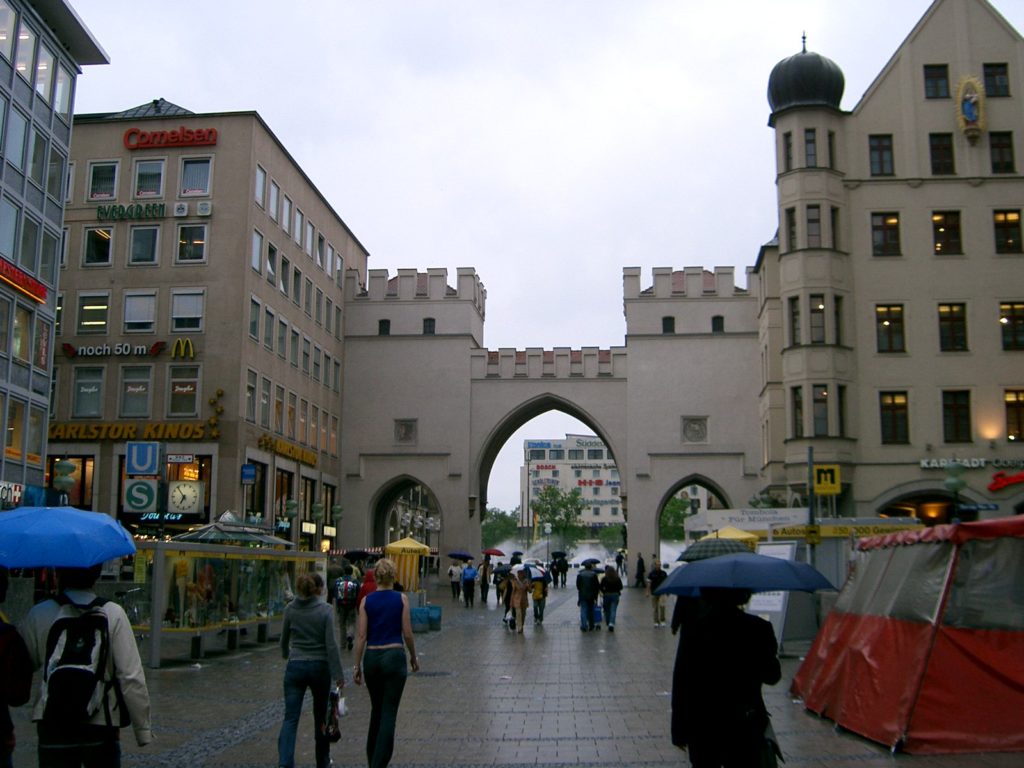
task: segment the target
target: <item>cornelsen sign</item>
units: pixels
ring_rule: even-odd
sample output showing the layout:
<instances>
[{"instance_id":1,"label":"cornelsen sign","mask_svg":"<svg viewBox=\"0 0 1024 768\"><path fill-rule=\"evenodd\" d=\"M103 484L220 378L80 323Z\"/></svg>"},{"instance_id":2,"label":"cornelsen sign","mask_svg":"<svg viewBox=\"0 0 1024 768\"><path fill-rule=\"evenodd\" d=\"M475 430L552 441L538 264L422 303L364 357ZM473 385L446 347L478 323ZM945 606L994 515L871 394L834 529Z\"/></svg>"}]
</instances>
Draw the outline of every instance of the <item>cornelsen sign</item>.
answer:
<instances>
[{"instance_id":1,"label":"cornelsen sign","mask_svg":"<svg viewBox=\"0 0 1024 768\"><path fill-rule=\"evenodd\" d=\"M181 126L177 129L166 131L144 131L138 128L128 128L123 135L123 145L130 150L171 147L194 146L212 146L217 144L217 130L213 128L200 128L194 129Z\"/></svg>"}]
</instances>

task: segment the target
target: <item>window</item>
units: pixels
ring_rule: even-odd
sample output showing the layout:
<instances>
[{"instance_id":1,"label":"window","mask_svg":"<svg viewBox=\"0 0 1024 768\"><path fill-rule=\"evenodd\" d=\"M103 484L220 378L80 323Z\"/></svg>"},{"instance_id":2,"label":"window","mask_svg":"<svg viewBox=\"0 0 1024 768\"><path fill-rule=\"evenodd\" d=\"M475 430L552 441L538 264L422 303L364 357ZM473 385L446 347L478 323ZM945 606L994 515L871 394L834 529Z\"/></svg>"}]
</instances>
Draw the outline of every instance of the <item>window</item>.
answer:
<instances>
[{"instance_id":1,"label":"window","mask_svg":"<svg viewBox=\"0 0 1024 768\"><path fill-rule=\"evenodd\" d=\"M15 261L15 250L16 236L20 211L11 201L4 197L0 202L0 255Z\"/></svg>"},{"instance_id":2,"label":"window","mask_svg":"<svg viewBox=\"0 0 1024 768\"><path fill-rule=\"evenodd\" d=\"M792 134L786 131L783 135L783 170L788 172L792 170L793 162L793 149Z\"/></svg>"},{"instance_id":3,"label":"window","mask_svg":"<svg viewBox=\"0 0 1024 768\"><path fill-rule=\"evenodd\" d=\"M36 317L36 323L35 336L33 350L33 365L42 370L49 370L50 364L51 328L51 324L47 321L40 317Z\"/></svg>"},{"instance_id":4,"label":"window","mask_svg":"<svg viewBox=\"0 0 1024 768\"><path fill-rule=\"evenodd\" d=\"M13 330L11 342L11 353L15 359L28 363L32 352L33 313L26 307L19 304L15 308Z\"/></svg>"},{"instance_id":5,"label":"window","mask_svg":"<svg viewBox=\"0 0 1024 768\"><path fill-rule=\"evenodd\" d=\"M265 269L266 273L266 279L272 286L276 286L277 282L277 248L273 244L268 242L267 244Z\"/></svg>"},{"instance_id":6,"label":"window","mask_svg":"<svg viewBox=\"0 0 1024 768\"><path fill-rule=\"evenodd\" d=\"M311 351L311 339L304 337L302 343L302 363L301 368L303 372L308 375L310 373Z\"/></svg>"},{"instance_id":7,"label":"window","mask_svg":"<svg viewBox=\"0 0 1024 768\"><path fill-rule=\"evenodd\" d=\"M303 444L307 442L308 403L307 399L301 399L299 408L298 423L299 430L298 437L299 442Z\"/></svg>"},{"instance_id":8,"label":"window","mask_svg":"<svg viewBox=\"0 0 1024 768\"><path fill-rule=\"evenodd\" d=\"M292 213L292 201L285 195L282 202L281 227L285 233L289 233Z\"/></svg>"},{"instance_id":9,"label":"window","mask_svg":"<svg viewBox=\"0 0 1024 768\"><path fill-rule=\"evenodd\" d=\"M932 213L933 239L933 251L935 255L962 254L962 248L960 222L960 211L937 211Z\"/></svg>"},{"instance_id":10,"label":"window","mask_svg":"<svg viewBox=\"0 0 1024 768\"><path fill-rule=\"evenodd\" d=\"M966 390L948 390L942 392L943 428L943 435L945 443L962 443L971 442L970 392Z\"/></svg>"},{"instance_id":11,"label":"window","mask_svg":"<svg viewBox=\"0 0 1024 768\"><path fill-rule=\"evenodd\" d=\"M267 175L265 170L257 164L255 173L254 200L258 206L263 207L265 200Z\"/></svg>"},{"instance_id":12,"label":"window","mask_svg":"<svg viewBox=\"0 0 1024 768\"><path fill-rule=\"evenodd\" d=\"M832 248L837 250L840 248L839 231L839 217L840 213L838 207L832 206L830 209L830 223L831 245Z\"/></svg>"},{"instance_id":13,"label":"window","mask_svg":"<svg viewBox=\"0 0 1024 768\"><path fill-rule=\"evenodd\" d=\"M38 251L40 233L40 224L27 216L23 221L20 241L18 263L25 271L35 274L37 269Z\"/></svg>"},{"instance_id":14,"label":"window","mask_svg":"<svg viewBox=\"0 0 1024 768\"><path fill-rule=\"evenodd\" d=\"M810 297L810 307L809 328L811 337L810 342L813 344L821 344L825 343L825 297L821 294L812 294Z\"/></svg>"},{"instance_id":15,"label":"window","mask_svg":"<svg viewBox=\"0 0 1024 768\"><path fill-rule=\"evenodd\" d=\"M812 128L804 129L805 162L805 166L809 168L817 167L816 129Z\"/></svg>"},{"instance_id":16,"label":"window","mask_svg":"<svg viewBox=\"0 0 1024 768\"><path fill-rule=\"evenodd\" d=\"M263 237L260 232L254 230L252 237L250 261L251 268L258 273L261 273L263 257Z\"/></svg>"},{"instance_id":17,"label":"window","mask_svg":"<svg viewBox=\"0 0 1024 768\"><path fill-rule=\"evenodd\" d=\"M24 168L25 156L25 145L28 127L28 119L16 109L11 109L5 144L5 152L8 162L20 169Z\"/></svg>"},{"instance_id":18,"label":"window","mask_svg":"<svg viewBox=\"0 0 1024 768\"><path fill-rule=\"evenodd\" d=\"M791 414L792 420L791 424L792 436L795 438L802 438L804 434L803 423L803 403L802 390L801 386L791 387Z\"/></svg>"},{"instance_id":19,"label":"window","mask_svg":"<svg viewBox=\"0 0 1024 768\"><path fill-rule=\"evenodd\" d=\"M313 255L313 245L315 230L313 223L307 220L305 227L304 250L306 254L312 257Z\"/></svg>"},{"instance_id":20,"label":"window","mask_svg":"<svg viewBox=\"0 0 1024 768\"><path fill-rule=\"evenodd\" d=\"M713 315L711 319L711 329L712 333L724 333L724 316L720 315Z\"/></svg>"},{"instance_id":21,"label":"window","mask_svg":"<svg viewBox=\"0 0 1024 768\"><path fill-rule=\"evenodd\" d=\"M1024 439L1024 390L1005 390L1004 397L1006 416L1006 436L1009 441L1019 441Z\"/></svg>"},{"instance_id":22,"label":"window","mask_svg":"<svg viewBox=\"0 0 1024 768\"><path fill-rule=\"evenodd\" d=\"M292 235L295 243L301 247L303 234L304 222L304 216L301 210L296 207L294 210L293 227Z\"/></svg>"},{"instance_id":23,"label":"window","mask_svg":"<svg viewBox=\"0 0 1024 768\"><path fill-rule=\"evenodd\" d=\"M335 314L334 333L336 338L340 339L342 335L342 308L340 305L335 307Z\"/></svg>"},{"instance_id":24,"label":"window","mask_svg":"<svg viewBox=\"0 0 1024 768\"><path fill-rule=\"evenodd\" d=\"M330 433L330 441L329 443L331 455L336 456L338 455L339 418L336 416L331 416Z\"/></svg>"},{"instance_id":25,"label":"window","mask_svg":"<svg viewBox=\"0 0 1024 768\"><path fill-rule=\"evenodd\" d=\"M847 420L846 416L847 408L847 388L844 384L837 387L838 393L836 413L837 415L837 434L842 437L846 437L846 426Z\"/></svg>"},{"instance_id":26,"label":"window","mask_svg":"<svg viewBox=\"0 0 1024 768\"><path fill-rule=\"evenodd\" d=\"M800 300L799 297L790 297L788 300L790 337L789 342L791 346L796 346L802 344L801 333Z\"/></svg>"},{"instance_id":27,"label":"window","mask_svg":"<svg viewBox=\"0 0 1024 768\"><path fill-rule=\"evenodd\" d=\"M821 229L821 211L819 205L808 205L806 209L807 229L807 248L818 248L822 246Z\"/></svg>"},{"instance_id":28,"label":"window","mask_svg":"<svg viewBox=\"0 0 1024 768\"><path fill-rule=\"evenodd\" d=\"M965 303L939 303L938 308L938 314L940 345L940 351L964 351L968 350L967 337L967 325Z\"/></svg>"},{"instance_id":29,"label":"window","mask_svg":"<svg viewBox=\"0 0 1024 768\"><path fill-rule=\"evenodd\" d=\"M795 250L797 246L796 213L796 208L786 208L785 213L786 237L786 249L790 251Z\"/></svg>"},{"instance_id":30,"label":"window","mask_svg":"<svg viewBox=\"0 0 1024 768\"><path fill-rule=\"evenodd\" d=\"M193 290L177 290L172 292L171 299L171 332L201 331L203 327L204 303L204 292L200 289Z\"/></svg>"},{"instance_id":31,"label":"window","mask_svg":"<svg viewBox=\"0 0 1024 768\"><path fill-rule=\"evenodd\" d=\"M989 135L992 174L1009 173L1015 173L1015 167L1013 145L1013 132L1001 132L991 131Z\"/></svg>"},{"instance_id":32,"label":"window","mask_svg":"<svg viewBox=\"0 0 1024 768\"><path fill-rule=\"evenodd\" d=\"M662 334L675 334L675 318L671 316L666 316L662 317L661 326L661 330Z\"/></svg>"},{"instance_id":33,"label":"window","mask_svg":"<svg viewBox=\"0 0 1024 768\"><path fill-rule=\"evenodd\" d=\"M173 365L169 367L168 410L168 416L194 416L198 414L199 394L199 367L191 365Z\"/></svg>"},{"instance_id":34,"label":"window","mask_svg":"<svg viewBox=\"0 0 1024 768\"><path fill-rule=\"evenodd\" d=\"M206 242L206 225L200 224L187 224L178 226L178 240L177 263L200 263L206 260L205 248Z\"/></svg>"},{"instance_id":35,"label":"window","mask_svg":"<svg viewBox=\"0 0 1024 768\"><path fill-rule=\"evenodd\" d=\"M15 54L15 68L19 75L24 78L27 82L32 83L33 69L35 61L36 35L24 22L19 24L17 48Z\"/></svg>"},{"instance_id":36,"label":"window","mask_svg":"<svg viewBox=\"0 0 1024 768\"><path fill-rule=\"evenodd\" d=\"M827 160L828 164L828 168L833 169L835 168L835 135L834 131L828 131L827 136L827 149L828 155Z\"/></svg>"},{"instance_id":37,"label":"window","mask_svg":"<svg viewBox=\"0 0 1024 768\"><path fill-rule=\"evenodd\" d=\"M47 143L46 136L41 132L33 127L31 131L31 140L29 148L29 155L28 162L29 176L39 187L43 186L46 169L47 157Z\"/></svg>"},{"instance_id":38,"label":"window","mask_svg":"<svg viewBox=\"0 0 1024 768\"><path fill-rule=\"evenodd\" d=\"M949 98L950 95L949 90L948 65L943 64L939 65L924 65L924 77L925 95L926 99L940 99Z\"/></svg>"},{"instance_id":39,"label":"window","mask_svg":"<svg viewBox=\"0 0 1024 768\"><path fill-rule=\"evenodd\" d=\"M323 300L324 296L323 292L320 288L316 288L315 292L314 311L314 320L317 325L322 325L323 317Z\"/></svg>"},{"instance_id":40,"label":"window","mask_svg":"<svg viewBox=\"0 0 1024 768\"><path fill-rule=\"evenodd\" d=\"M280 186L275 182L271 180L270 184L267 208L270 217L274 222L278 221L278 213L280 197Z\"/></svg>"},{"instance_id":41,"label":"window","mask_svg":"<svg viewBox=\"0 0 1024 768\"><path fill-rule=\"evenodd\" d=\"M324 267L326 241L322 233L317 235L316 250L316 260L317 266L323 269ZM328 265L328 275L330 270Z\"/></svg>"},{"instance_id":42,"label":"window","mask_svg":"<svg viewBox=\"0 0 1024 768\"><path fill-rule=\"evenodd\" d=\"M263 342L266 348L273 351L273 345L275 336L276 324L276 317L274 313L269 307L264 307L264 319Z\"/></svg>"},{"instance_id":43,"label":"window","mask_svg":"<svg viewBox=\"0 0 1024 768\"><path fill-rule=\"evenodd\" d=\"M996 210L993 215L996 253L1022 253L1020 210L1016 210Z\"/></svg>"},{"instance_id":44,"label":"window","mask_svg":"<svg viewBox=\"0 0 1024 768\"><path fill-rule=\"evenodd\" d=\"M46 412L41 408L29 405L29 411L27 441L25 458L27 462L38 465L42 465L43 450L46 421Z\"/></svg>"},{"instance_id":45,"label":"window","mask_svg":"<svg viewBox=\"0 0 1024 768\"><path fill-rule=\"evenodd\" d=\"M312 310L313 284L311 279L305 277L304 284L304 296L303 307L306 315L312 317Z\"/></svg>"},{"instance_id":46,"label":"window","mask_svg":"<svg viewBox=\"0 0 1024 768\"><path fill-rule=\"evenodd\" d=\"M322 350L318 345L314 345L313 352L312 379L318 382L321 380L322 364Z\"/></svg>"},{"instance_id":47,"label":"window","mask_svg":"<svg viewBox=\"0 0 1024 768\"><path fill-rule=\"evenodd\" d=\"M881 444L909 444L909 418L907 393L903 390L894 392L879 392L879 401L881 428Z\"/></svg>"},{"instance_id":48,"label":"window","mask_svg":"<svg viewBox=\"0 0 1024 768\"><path fill-rule=\"evenodd\" d=\"M301 300L302 272L296 267L293 268L292 287L292 301L299 307Z\"/></svg>"},{"instance_id":49,"label":"window","mask_svg":"<svg viewBox=\"0 0 1024 768\"><path fill-rule=\"evenodd\" d=\"M570 461L575 460L584 460L584 451L581 449L568 449L568 458Z\"/></svg>"},{"instance_id":50,"label":"window","mask_svg":"<svg viewBox=\"0 0 1024 768\"><path fill-rule=\"evenodd\" d=\"M587 460L604 460L604 450L599 448L591 448L587 450Z\"/></svg>"},{"instance_id":51,"label":"window","mask_svg":"<svg viewBox=\"0 0 1024 768\"><path fill-rule=\"evenodd\" d=\"M259 404L259 423L262 428L270 428L271 393L272 385L270 380L265 377L261 377L260 385Z\"/></svg>"},{"instance_id":52,"label":"window","mask_svg":"<svg viewBox=\"0 0 1024 768\"><path fill-rule=\"evenodd\" d=\"M259 322L261 311L261 304L257 299L250 297L249 324L248 332L250 337L255 340L259 340Z\"/></svg>"},{"instance_id":53,"label":"window","mask_svg":"<svg viewBox=\"0 0 1024 768\"><path fill-rule=\"evenodd\" d=\"M834 343L838 345L842 344L843 339L842 328L843 330L842 313L842 296L833 296L833 303L834 331Z\"/></svg>"},{"instance_id":54,"label":"window","mask_svg":"<svg viewBox=\"0 0 1024 768\"><path fill-rule=\"evenodd\" d=\"M330 389L331 384L332 366L331 368L332 359L329 353L325 349L323 352L323 378L322 380L325 388Z\"/></svg>"},{"instance_id":55,"label":"window","mask_svg":"<svg viewBox=\"0 0 1024 768\"><path fill-rule=\"evenodd\" d=\"M77 330L79 334L105 334L107 330L109 296L105 293L83 293L79 294Z\"/></svg>"},{"instance_id":56,"label":"window","mask_svg":"<svg viewBox=\"0 0 1024 768\"><path fill-rule=\"evenodd\" d=\"M180 196L204 196L210 192L211 158L190 158L182 160L181 185Z\"/></svg>"},{"instance_id":57,"label":"window","mask_svg":"<svg viewBox=\"0 0 1024 768\"><path fill-rule=\"evenodd\" d=\"M155 330L156 295L153 291L148 293L130 293L124 295L123 320L123 328L125 333L142 332L151 333Z\"/></svg>"},{"instance_id":58,"label":"window","mask_svg":"<svg viewBox=\"0 0 1024 768\"><path fill-rule=\"evenodd\" d=\"M298 367L300 341L301 339L299 331L293 328L290 333L290 346L289 361L292 366Z\"/></svg>"},{"instance_id":59,"label":"window","mask_svg":"<svg viewBox=\"0 0 1024 768\"><path fill-rule=\"evenodd\" d=\"M1008 67L1006 63L988 63L983 65L985 95L989 97L1010 97L1008 71Z\"/></svg>"},{"instance_id":60,"label":"window","mask_svg":"<svg viewBox=\"0 0 1024 768\"><path fill-rule=\"evenodd\" d=\"M828 436L828 387L823 384L813 384L812 392L813 436L820 437Z\"/></svg>"},{"instance_id":61,"label":"window","mask_svg":"<svg viewBox=\"0 0 1024 768\"><path fill-rule=\"evenodd\" d=\"M119 411L119 416L123 418L148 418L150 413L151 375L153 369L149 366L126 366L121 369L121 381Z\"/></svg>"},{"instance_id":62,"label":"window","mask_svg":"<svg viewBox=\"0 0 1024 768\"><path fill-rule=\"evenodd\" d=\"M64 293L57 293L54 318L55 320L55 336L62 336L63 305L64 299ZM7 314L9 307L5 306L6 302L0 301L0 348L6 348L7 340L6 336L7 324Z\"/></svg>"},{"instance_id":63,"label":"window","mask_svg":"<svg viewBox=\"0 0 1024 768\"><path fill-rule=\"evenodd\" d=\"M423 335L434 335L436 331L436 322L435 318L423 318Z\"/></svg>"},{"instance_id":64,"label":"window","mask_svg":"<svg viewBox=\"0 0 1024 768\"><path fill-rule=\"evenodd\" d=\"M49 151L49 156L47 168L46 190L48 195L57 200L62 199L63 186L65 175L65 158L52 144Z\"/></svg>"},{"instance_id":65,"label":"window","mask_svg":"<svg viewBox=\"0 0 1024 768\"><path fill-rule=\"evenodd\" d=\"M289 391L286 418L286 434L289 439L295 439L296 435L296 423L297 401L297 397L295 393Z\"/></svg>"},{"instance_id":66,"label":"window","mask_svg":"<svg viewBox=\"0 0 1024 768\"><path fill-rule=\"evenodd\" d=\"M85 228L84 235L84 266L109 266L111 262L111 250L113 229L108 227Z\"/></svg>"},{"instance_id":67,"label":"window","mask_svg":"<svg viewBox=\"0 0 1024 768\"><path fill-rule=\"evenodd\" d=\"M334 312L333 302L330 298L326 298L326 301L324 315L325 329L329 335L332 333L332 324Z\"/></svg>"},{"instance_id":68,"label":"window","mask_svg":"<svg viewBox=\"0 0 1024 768\"><path fill-rule=\"evenodd\" d=\"M136 162L135 173L134 196L138 198L158 198L163 196L164 160L146 160Z\"/></svg>"},{"instance_id":69,"label":"window","mask_svg":"<svg viewBox=\"0 0 1024 768\"><path fill-rule=\"evenodd\" d=\"M905 352L903 309L903 304L896 305L876 305L876 337L877 351L882 353Z\"/></svg>"},{"instance_id":70,"label":"window","mask_svg":"<svg viewBox=\"0 0 1024 768\"><path fill-rule=\"evenodd\" d=\"M893 212L871 214L872 238L873 256L885 256L900 255L901 251L900 244L899 214Z\"/></svg>"},{"instance_id":71,"label":"window","mask_svg":"<svg viewBox=\"0 0 1024 768\"><path fill-rule=\"evenodd\" d=\"M1024 350L1024 302L1000 303L1000 315L999 319L1002 329L1002 349L1006 351L1015 350Z\"/></svg>"},{"instance_id":72,"label":"window","mask_svg":"<svg viewBox=\"0 0 1024 768\"><path fill-rule=\"evenodd\" d=\"M311 405L310 409L309 428L309 433L308 442L314 449L317 448L320 422L319 409L316 405Z\"/></svg>"},{"instance_id":73,"label":"window","mask_svg":"<svg viewBox=\"0 0 1024 768\"><path fill-rule=\"evenodd\" d=\"M88 197L89 201L108 200L116 198L116 188L118 164L114 162L98 162L89 164L89 186Z\"/></svg>"},{"instance_id":74,"label":"window","mask_svg":"<svg viewBox=\"0 0 1024 768\"><path fill-rule=\"evenodd\" d=\"M16 37L15 32L15 24L17 17L15 13L9 4L3 0L0 0L0 54L9 61L12 59L14 41Z\"/></svg>"},{"instance_id":75,"label":"window","mask_svg":"<svg viewBox=\"0 0 1024 768\"><path fill-rule=\"evenodd\" d=\"M58 66L57 71L56 83L54 93L54 107L57 114L66 121L70 118L71 104L71 88L73 80L71 73L62 66Z\"/></svg>"},{"instance_id":76,"label":"window","mask_svg":"<svg viewBox=\"0 0 1024 768\"><path fill-rule=\"evenodd\" d=\"M258 376L256 372L252 370L247 370L245 401L245 419L254 424L256 420L256 397L258 382Z\"/></svg>"},{"instance_id":77,"label":"window","mask_svg":"<svg viewBox=\"0 0 1024 768\"><path fill-rule=\"evenodd\" d=\"M288 325L285 320L279 318L277 325L277 350L278 356L285 360L287 352L288 330Z\"/></svg>"},{"instance_id":78,"label":"window","mask_svg":"<svg viewBox=\"0 0 1024 768\"><path fill-rule=\"evenodd\" d=\"M275 393L273 413L273 427L275 432L279 434L283 434L284 424L284 415L285 393L284 387L277 385L275 388Z\"/></svg>"},{"instance_id":79,"label":"window","mask_svg":"<svg viewBox=\"0 0 1024 768\"><path fill-rule=\"evenodd\" d=\"M281 264L279 280L279 288L282 293L288 296L290 292L291 264L289 259L283 255L281 257Z\"/></svg>"},{"instance_id":80,"label":"window","mask_svg":"<svg viewBox=\"0 0 1024 768\"><path fill-rule=\"evenodd\" d=\"M157 262L159 226L133 226L130 230L130 245L128 265L155 265Z\"/></svg>"},{"instance_id":81,"label":"window","mask_svg":"<svg viewBox=\"0 0 1024 768\"><path fill-rule=\"evenodd\" d=\"M869 147L870 175L875 176L888 176L894 174L893 157L893 143L891 134L869 136Z\"/></svg>"},{"instance_id":82,"label":"window","mask_svg":"<svg viewBox=\"0 0 1024 768\"><path fill-rule=\"evenodd\" d=\"M336 392L340 392L341 382L341 363L336 360L333 363L333 378L332 389Z\"/></svg>"},{"instance_id":83,"label":"window","mask_svg":"<svg viewBox=\"0 0 1024 768\"><path fill-rule=\"evenodd\" d=\"M931 171L932 175L950 175L955 174L955 167L953 143L953 135L949 133L930 133L929 138L929 144Z\"/></svg>"},{"instance_id":84,"label":"window","mask_svg":"<svg viewBox=\"0 0 1024 768\"><path fill-rule=\"evenodd\" d=\"M103 388L104 367L82 367L74 369L74 391L72 407L72 416L76 418L102 418Z\"/></svg>"},{"instance_id":85,"label":"window","mask_svg":"<svg viewBox=\"0 0 1024 768\"><path fill-rule=\"evenodd\" d=\"M378 335L385 336L390 335L390 319L380 319L378 322Z\"/></svg>"}]
</instances>

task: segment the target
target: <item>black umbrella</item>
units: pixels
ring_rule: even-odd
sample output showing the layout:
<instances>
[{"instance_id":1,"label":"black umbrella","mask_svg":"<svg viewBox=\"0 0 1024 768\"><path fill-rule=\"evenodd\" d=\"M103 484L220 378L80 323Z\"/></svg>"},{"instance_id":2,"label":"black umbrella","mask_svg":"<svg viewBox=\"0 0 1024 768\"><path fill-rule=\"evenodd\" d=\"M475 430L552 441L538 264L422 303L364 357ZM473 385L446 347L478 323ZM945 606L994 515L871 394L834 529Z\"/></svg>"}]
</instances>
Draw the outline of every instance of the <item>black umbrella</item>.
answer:
<instances>
[{"instance_id":1,"label":"black umbrella","mask_svg":"<svg viewBox=\"0 0 1024 768\"><path fill-rule=\"evenodd\" d=\"M581 565L585 566L590 565L596 565L601 563L602 561L596 558L588 558L582 561Z\"/></svg>"},{"instance_id":2,"label":"black umbrella","mask_svg":"<svg viewBox=\"0 0 1024 768\"><path fill-rule=\"evenodd\" d=\"M563 551L555 551L550 553L550 558L555 559L565 557L567 553Z\"/></svg>"},{"instance_id":3,"label":"black umbrella","mask_svg":"<svg viewBox=\"0 0 1024 768\"><path fill-rule=\"evenodd\" d=\"M695 597L700 588L722 588L745 589L754 592L797 590L810 592L835 589L824 576L807 563L798 562L746 552L719 556L697 561L675 569L654 594L672 594Z\"/></svg>"},{"instance_id":4,"label":"black umbrella","mask_svg":"<svg viewBox=\"0 0 1024 768\"><path fill-rule=\"evenodd\" d=\"M363 549L350 549L342 551L342 556L351 561L364 560L371 556L371 553Z\"/></svg>"},{"instance_id":5,"label":"black umbrella","mask_svg":"<svg viewBox=\"0 0 1024 768\"><path fill-rule=\"evenodd\" d=\"M448 553L448 557L452 559L468 561L473 559L473 555L469 553L464 551L457 550Z\"/></svg>"},{"instance_id":6,"label":"black umbrella","mask_svg":"<svg viewBox=\"0 0 1024 768\"><path fill-rule=\"evenodd\" d=\"M724 538L706 537L692 544L678 556L677 561L692 562L722 555L751 552L750 548L740 540Z\"/></svg>"},{"instance_id":7,"label":"black umbrella","mask_svg":"<svg viewBox=\"0 0 1024 768\"><path fill-rule=\"evenodd\" d=\"M512 552L512 556L520 556L524 554L522 551L518 551L518 550Z\"/></svg>"}]
</instances>

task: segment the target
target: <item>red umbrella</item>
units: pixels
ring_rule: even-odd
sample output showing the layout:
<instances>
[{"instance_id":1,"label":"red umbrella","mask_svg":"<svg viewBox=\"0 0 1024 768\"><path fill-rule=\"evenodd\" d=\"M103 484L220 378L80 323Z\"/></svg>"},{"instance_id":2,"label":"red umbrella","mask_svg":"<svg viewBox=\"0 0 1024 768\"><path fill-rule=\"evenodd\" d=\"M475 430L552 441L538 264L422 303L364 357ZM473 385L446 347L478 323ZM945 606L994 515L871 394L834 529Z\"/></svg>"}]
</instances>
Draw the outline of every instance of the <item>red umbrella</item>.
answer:
<instances>
[{"instance_id":1,"label":"red umbrella","mask_svg":"<svg viewBox=\"0 0 1024 768\"><path fill-rule=\"evenodd\" d=\"M487 555L501 557L505 556L505 554L502 550L495 548L490 548L483 550L483 555Z\"/></svg>"}]
</instances>

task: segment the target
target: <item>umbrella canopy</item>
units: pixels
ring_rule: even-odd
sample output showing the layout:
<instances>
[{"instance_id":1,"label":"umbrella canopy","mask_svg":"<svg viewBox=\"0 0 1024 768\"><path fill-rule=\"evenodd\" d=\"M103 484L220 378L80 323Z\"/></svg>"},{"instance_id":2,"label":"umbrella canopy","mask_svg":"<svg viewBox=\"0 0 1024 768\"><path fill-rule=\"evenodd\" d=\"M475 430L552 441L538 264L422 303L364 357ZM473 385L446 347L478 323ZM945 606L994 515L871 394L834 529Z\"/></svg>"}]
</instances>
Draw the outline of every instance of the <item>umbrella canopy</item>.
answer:
<instances>
[{"instance_id":1,"label":"umbrella canopy","mask_svg":"<svg viewBox=\"0 0 1024 768\"><path fill-rule=\"evenodd\" d=\"M403 554L426 555L430 555L430 549L424 544L410 537L405 538L385 545L385 554L389 556Z\"/></svg>"},{"instance_id":2,"label":"umbrella canopy","mask_svg":"<svg viewBox=\"0 0 1024 768\"><path fill-rule=\"evenodd\" d=\"M725 538L711 538L705 537L691 545L678 556L677 561L692 562L722 555L751 552L749 546L741 540Z\"/></svg>"},{"instance_id":3,"label":"umbrella canopy","mask_svg":"<svg viewBox=\"0 0 1024 768\"><path fill-rule=\"evenodd\" d=\"M732 539L747 541L755 541L759 540L757 535L742 530L732 526L725 526L701 538L701 540L709 538Z\"/></svg>"},{"instance_id":4,"label":"umbrella canopy","mask_svg":"<svg viewBox=\"0 0 1024 768\"><path fill-rule=\"evenodd\" d=\"M342 556L351 561L356 561L365 560L373 554L364 549L349 549L342 552Z\"/></svg>"},{"instance_id":5,"label":"umbrella canopy","mask_svg":"<svg viewBox=\"0 0 1024 768\"><path fill-rule=\"evenodd\" d=\"M172 540L212 543L221 543L236 542L242 544L248 544L252 543L270 545L293 546L292 542L269 534L264 530L257 527L214 522L188 532L174 536Z\"/></svg>"},{"instance_id":6,"label":"umbrella canopy","mask_svg":"<svg viewBox=\"0 0 1024 768\"><path fill-rule=\"evenodd\" d=\"M809 592L834 589L825 577L808 564L746 552L719 556L687 564L674 570L657 590L655 594L672 594L688 596L695 596L701 588L726 588L745 589L755 592L790 590Z\"/></svg>"},{"instance_id":7,"label":"umbrella canopy","mask_svg":"<svg viewBox=\"0 0 1024 768\"><path fill-rule=\"evenodd\" d=\"M457 550L448 553L448 557L453 559L467 561L474 559L472 554L461 550Z\"/></svg>"},{"instance_id":8,"label":"umbrella canopy","mask_svg":"<svg viewBox=\"0 0 1024 768\"><path fill-rule=\"evenodd\" d=\"M594 558L588 558L582 561L581 565L585 566L590 565L596 565L601 563L601 560Z\"/></svg>"},{"instance_id":9,"label":"umbrella canopy","mask_svg":"<svg viewBox=\"0 0 1024 768\"><path fill-rule=\"evenodd\" d=\"M501 557L505 556L505 553L501 550L497 548L489 548L483 550L482 554L487 555Z\"/></svg>"},{"instance_id":10,"label":"umbrella canopy","mask_svg":"<svg viewBox=\"0 0 1024 768\"><path fill-rule=\"evenodd\" d=\"M517 550L512 552L512 556L520 556L524 554L524 552L522 551Z\"/></svg>"},{"instance_id":11,"label":"umbrella canopy","mask_svg":"<svg viewBox=\"0 0 1024 768\"><path fill-rule=\"evenodd\" d=\"M554 551L549 554L552 559L558 559L564 557L566 557L567 553L563 551Z\"/></svg>"},{"instance_id":12,"label":"umbrella canopy","mask_svg":"<svg viewBox=\"0 0 1024 768\"><path fill-rule=\"evenodd\" d=\"M549 578L547 570L540 566L535 564L525 564L523 567L528 570L529 578L533 581L547 581Z\"/></svg>"},{"instance_id":13,"label":"umbrella canopy","mask_svg":"<svg viewBox=\"0 0 1024 768\"><path fill-rule=\"evenodd\" d=\"M115 519L104 513L82 511L71 507L23 507L12 511L0 513L0 564L8 568L57 567L86 568L121 556L134 554L136 550L133 538Z\"/></svg>"}]
</instances>

